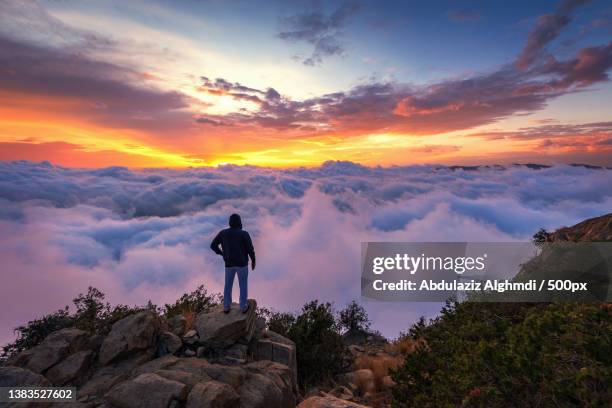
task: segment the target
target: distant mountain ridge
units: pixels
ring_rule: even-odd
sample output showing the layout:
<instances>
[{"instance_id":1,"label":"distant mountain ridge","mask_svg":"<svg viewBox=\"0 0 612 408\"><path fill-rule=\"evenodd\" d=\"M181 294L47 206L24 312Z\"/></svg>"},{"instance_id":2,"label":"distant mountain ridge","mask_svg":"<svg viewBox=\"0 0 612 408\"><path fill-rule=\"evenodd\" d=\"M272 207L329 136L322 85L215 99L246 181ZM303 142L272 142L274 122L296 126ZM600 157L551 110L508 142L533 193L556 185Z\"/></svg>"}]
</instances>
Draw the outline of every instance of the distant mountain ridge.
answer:
<instances>
[{"instance_id":1,"label":"distant mountain ridge","mask_svg":"<svg viewBox=\"0 0 612 408\"><path fill-rule=\"evenodd\" d=\"M550 242L563 241L572 241L576 242L581 241L612 241L612 213L610 213L605 215L585 220L571 227L565 227L558 229L551 234L548 239Z\"/></svg>"}]
</instances>

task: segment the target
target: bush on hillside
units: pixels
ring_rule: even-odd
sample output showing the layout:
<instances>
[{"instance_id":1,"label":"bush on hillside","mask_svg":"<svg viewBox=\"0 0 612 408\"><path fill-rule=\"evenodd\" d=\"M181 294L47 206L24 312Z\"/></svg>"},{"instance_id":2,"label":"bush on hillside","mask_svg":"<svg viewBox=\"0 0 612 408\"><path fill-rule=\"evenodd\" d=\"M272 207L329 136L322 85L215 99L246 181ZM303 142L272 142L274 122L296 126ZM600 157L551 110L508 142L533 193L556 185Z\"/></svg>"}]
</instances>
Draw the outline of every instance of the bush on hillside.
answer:
<instances>
[{"instance_id":1,"label":"bush on hillside","mask_svg":"<svg viewBox=\"0 0 612 408\"><path fill-rule=\"evenodd\" d=\"M0 355L0 360L5 360L22 351L33 347L41 343L47 335L58 330L69 327L75 327L90 332L104 335L108 333L115 322L131 314L144 310L157 310L156 306L149 302L145 307L132 307L125 305L117 305L113 307L108 303L104 302L105 295L96 288L89 287L86 294L79 294L73 301L75 312L71 314L68 306L55 312L29 322L14 329L17 334L17 340L4 346Z\"/></svg>"},{"instance_id":2,"label":"bush on hillside","mask_svg":"<svg viewBox=\"0 0 612 408\"><path fill-rule=\"evenodd\" d=\"M392 374L397 386L393 391L394 405L400 407L480 406L485 407L522 406L605 406L612 398L612 316L609 305L565 303L561 304L479 303L455 303L445 306L440 316L427 323L422 320L411 328L407 335L420 342L415 351L407 355L403 364Z\"/></svg>"},{"instance_id":3,"label":"bush on hillside","mask_svg":"<svg viewBox=\"0 0 612 408\"><path fill-rule=\"evenodd\" d=\"M360 331L367 332L370 327L370 323L368 315L363 306L359 305L354 299L345 308L339 312L339 323L341 327L348 331Z\"/></svg>"},{"instance_id":4,"label":"bush on hillside","mask_svg":"<svg viewBox=\"0 0 612 408\"><path fill-rule=\"evenodd\" d=\"M267 321L267 325L268 329L287 337L289 330L296 320L296 318L293 314L284 312L273 312Z\"/></svg>"},{"instance_id":5,"label":"bush on hillside","mask_svg":"<svg viewBox=\"0 0 612 408\"><path fill-rule=\"evenodd\" d=\"M339 327L334 317L330 303L319 303L316 299L303 306L301 313L296 316L294 322L290 324L286 334L288 338L295 342L297 351L298 373L298 378L300 386L305 389L315 385L331 382L336 376L346 371L351 363L351 356L339 333Z\"/></svg>"},{"instance_id":6,"label":"bush on hillside","mask_svg":"<svg viewBox=\"0 0 612 408\"><path fill-rule=\"evenodd\" d=\"M176 315L188 313L193 314L197 314L221 303L222 298L220 294L216 293L210 293L205 289L204 285L200 285L197 289L189 293L184 294L173 304L165 304L163 310L165 316L169 318Z\"/></svg>"}]
</instances>

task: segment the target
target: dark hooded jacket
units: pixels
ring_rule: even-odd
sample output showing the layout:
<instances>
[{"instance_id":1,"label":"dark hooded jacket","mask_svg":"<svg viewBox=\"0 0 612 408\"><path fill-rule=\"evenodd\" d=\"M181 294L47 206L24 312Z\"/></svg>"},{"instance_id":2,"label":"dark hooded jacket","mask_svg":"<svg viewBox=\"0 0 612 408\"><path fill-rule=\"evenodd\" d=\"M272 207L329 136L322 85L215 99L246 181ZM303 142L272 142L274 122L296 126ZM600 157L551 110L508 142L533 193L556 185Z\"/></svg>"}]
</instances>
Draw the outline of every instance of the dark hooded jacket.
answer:
<instances>
[{"instance_id":1,"label":"dark hooded jacket","mask_svg":"<svg viewBox=\"0 0 612 408\"><path fill-rule=\"evenodd\" d=\"M247 266L249 257L252 263L255 263L255 253L251 238L247 231L242 230L241 217L237 214L232 214L229 219L229 228L220 231L213 240L210 247L216 253L224 257L225 267L232 267L236 266L240 267Z\"/></svg>"}]
</instances>

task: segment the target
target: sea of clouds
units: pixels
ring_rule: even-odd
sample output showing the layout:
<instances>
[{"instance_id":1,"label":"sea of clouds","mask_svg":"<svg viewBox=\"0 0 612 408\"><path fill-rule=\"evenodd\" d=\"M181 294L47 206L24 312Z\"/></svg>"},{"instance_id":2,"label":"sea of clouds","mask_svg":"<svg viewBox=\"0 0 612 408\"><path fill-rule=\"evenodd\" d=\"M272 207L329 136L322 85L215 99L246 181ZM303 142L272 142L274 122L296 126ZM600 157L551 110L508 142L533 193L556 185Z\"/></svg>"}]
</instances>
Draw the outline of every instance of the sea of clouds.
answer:
<instances>
[{"instance_id":1,"label":"sea of clouds","mask_svg":"<svg viewBox=\"0 0 612 408\"><path fill-rule=\"evenodd\" d=\"M70 169L43 162L0 162L0 256L2 260L0 294L0 344L13 340L13 327L67 305L75 295L93 285L105 292L110 303L144 304L149 298L157 305L172 301L203 283L212 292L222 291L223 264L208 247L217 230L225 227L229 213L239 212L254 241L258 259L257 268L250 276L250 294L261 304L280 311L296 311L309 299L329 300L339 307L360 296L360 242L365 241L525 241L540 227L553 229L612 211L612 170L565 166L537 169L520 166L479 168L471 170L434 166L370 168L347 162L329 162L317 168L275 169L241 166L176 170L162 169L132 170L120 167L97 169ZM422 315L433 316L439 309L439 303L364 303L376 328L392 338Z\"/></svg>"}]
</instances>

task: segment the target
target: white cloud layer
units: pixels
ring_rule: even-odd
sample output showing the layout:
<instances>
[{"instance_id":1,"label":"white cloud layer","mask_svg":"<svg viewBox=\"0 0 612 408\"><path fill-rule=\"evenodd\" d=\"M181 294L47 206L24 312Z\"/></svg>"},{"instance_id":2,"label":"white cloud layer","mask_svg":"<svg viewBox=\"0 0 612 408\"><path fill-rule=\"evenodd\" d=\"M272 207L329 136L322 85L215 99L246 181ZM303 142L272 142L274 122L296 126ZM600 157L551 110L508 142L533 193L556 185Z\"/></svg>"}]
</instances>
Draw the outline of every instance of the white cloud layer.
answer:
<instances>
[{"instance_id":1,"label":"white cloud layer","mask_svg":"<svg viewBox=\"0 0 612 408\"><path fill-rule=\"evenodd\" d=\"M360 295L360 242L365 241L500 241L527 240L540 227L552 229L609 212L612 207L612 170L565 166L535 170L522 166L468 170L431 166L369 168L350 163L330 162L318 168L285 170L230 166L181 170L157 169L134 171L123 168L84 170L56 167L47 163L0 162L0 254L2 261L0 293L0 344L12 339L12 327L61 307L92 285L104 291L112 303L143 304L150 298L155 304L169 302L203 282L211 291L222 291L222 261L207 247L217 230L225 227L229 213L240 212L246 229L253 235L259 265L250 278L251 294L259 303L276 309L293 311L312 298L333 302L339 307ZM440 308L436 303L365 303L376 328L393 337L423 314L431 316Z\"/></svg>"}]
</instances>

